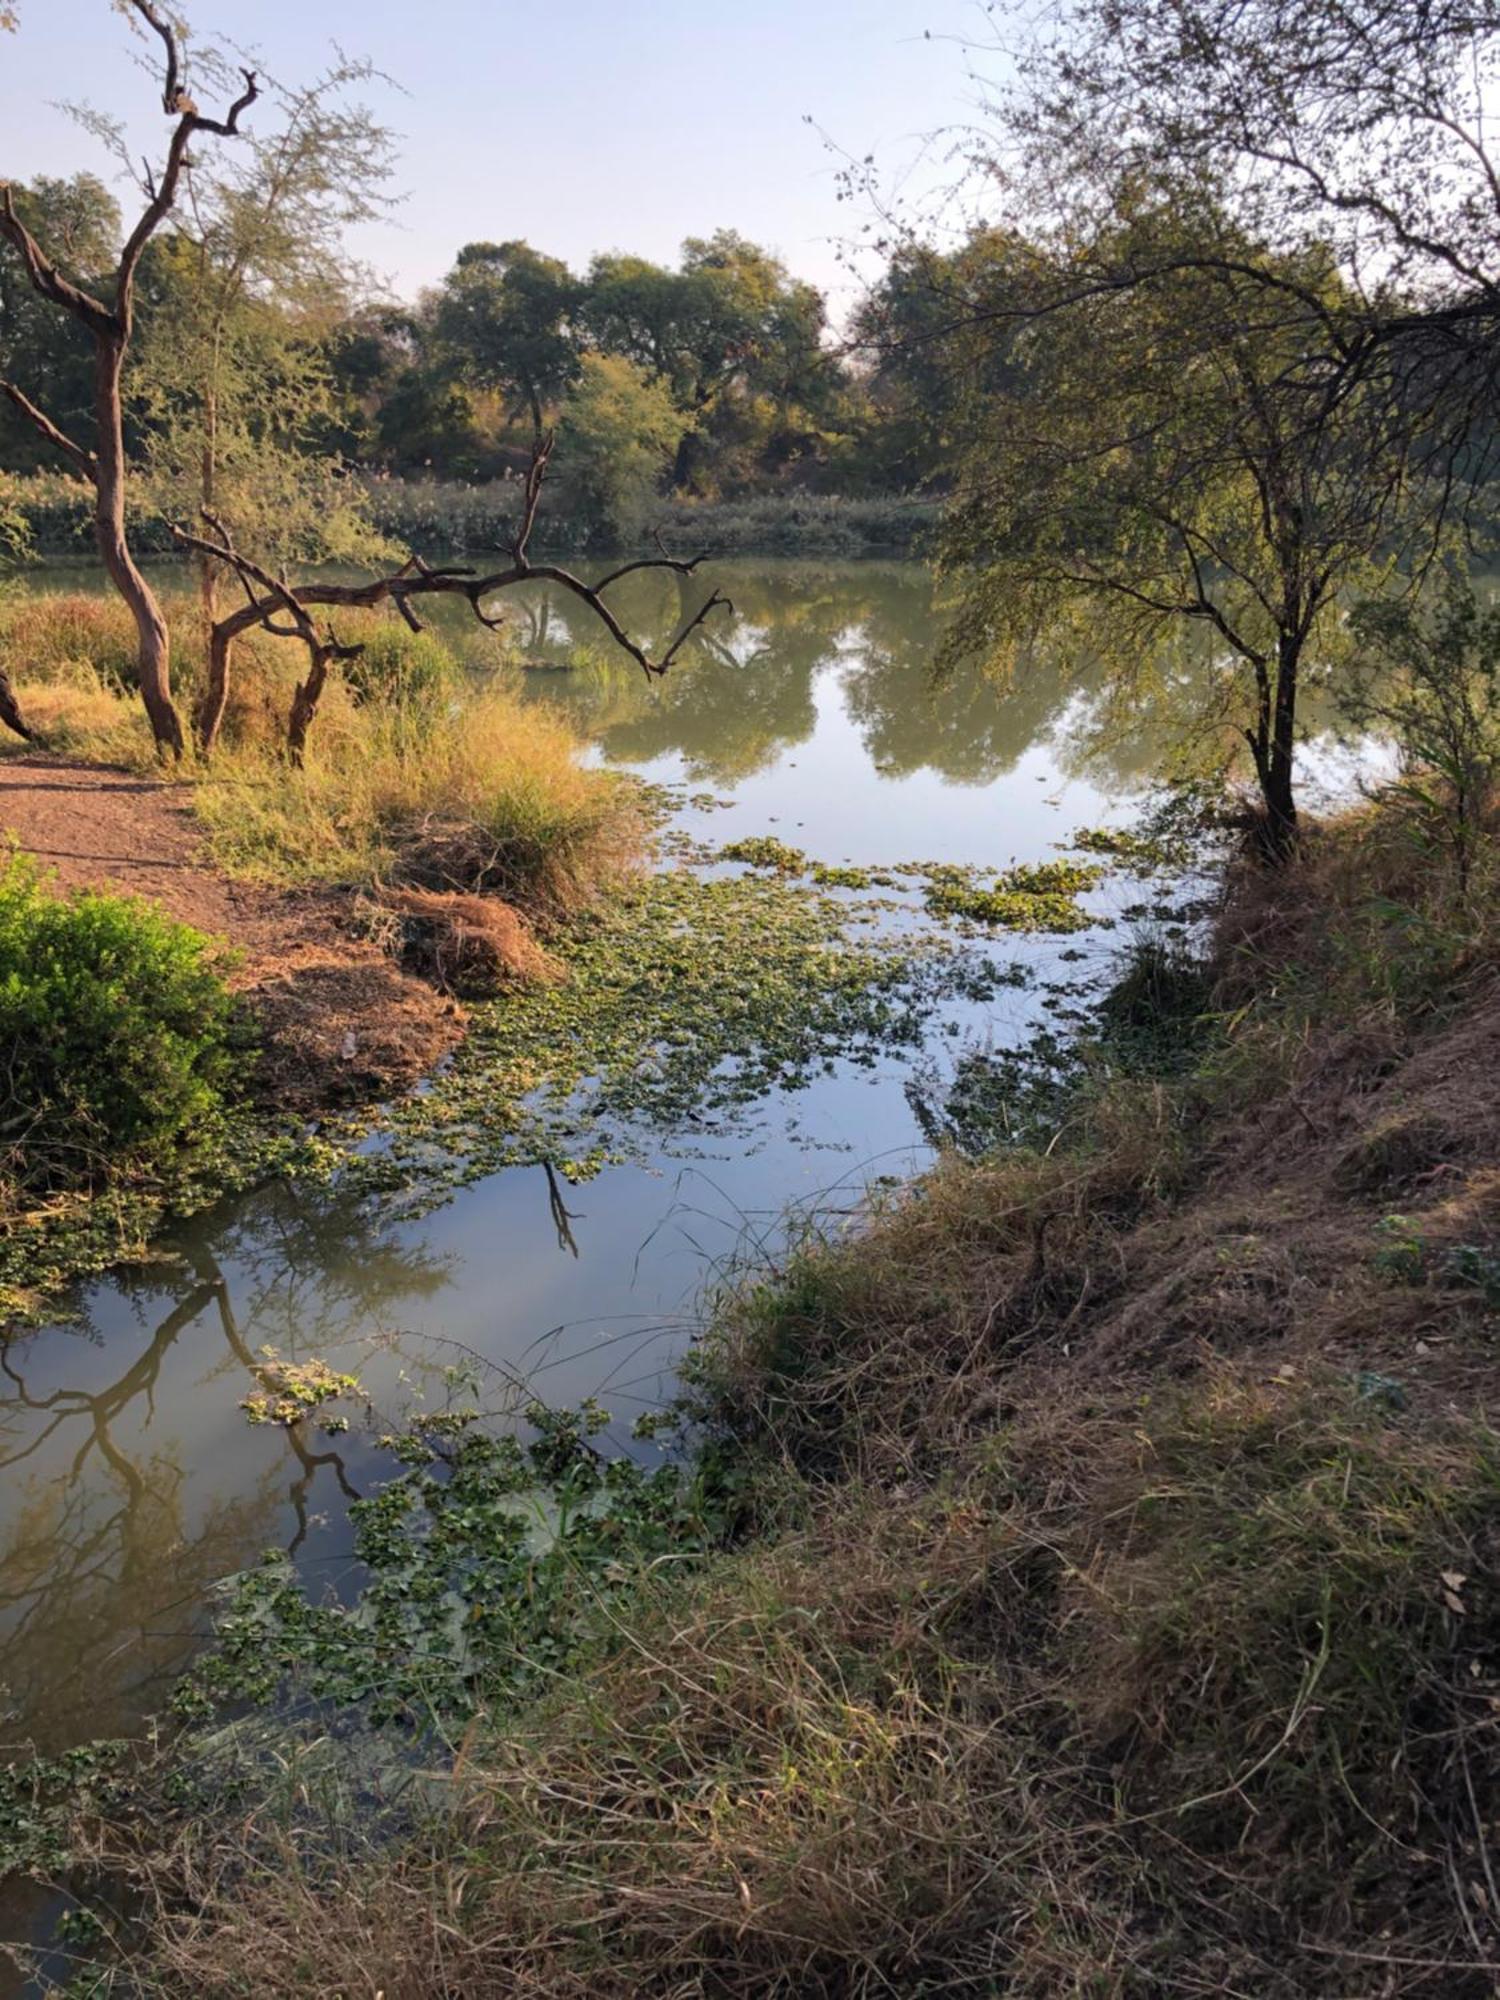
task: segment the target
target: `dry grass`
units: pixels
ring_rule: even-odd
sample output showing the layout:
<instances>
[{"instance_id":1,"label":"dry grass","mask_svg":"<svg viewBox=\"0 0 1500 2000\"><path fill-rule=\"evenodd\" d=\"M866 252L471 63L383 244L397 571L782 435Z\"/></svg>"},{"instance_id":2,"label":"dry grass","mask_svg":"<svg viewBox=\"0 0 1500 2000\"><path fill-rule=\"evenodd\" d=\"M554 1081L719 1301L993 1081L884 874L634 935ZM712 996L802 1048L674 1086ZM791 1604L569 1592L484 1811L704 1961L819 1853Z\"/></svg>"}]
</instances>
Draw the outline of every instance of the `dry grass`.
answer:
<instances>
[{"instance_id":1,"label":"dry grass","mask_svg":"<svg viewBox=\"0 0 1500 2000\"><path fill-rule=\"evenodd\" d=\"M1036 1406L976 1443L934 1488L897 1493L847 1485L822 1499L808 1528L724 1560L692 1583L647 1587L609 1660L504 1733L470 1732L454 1767L452 1809L439 1828L397 1852L340 1855L248 1826L190 1831L163 1869L148 1989L169 1994L659 1996L841 2000L880 1995L1142 1996L1176 1991L1251 1995L1488 1994L1497 1938L1481 1847L1500 1776L1494 1551L1500 1489L1494 1436L1459 1425L1419 1435L1334 1382L1266 1383L1222 1370L1152 1405Z\"/></svg>"},{"instance_id":2,"label":"dry grass","mask_svg":"<svg viewBox=\"0 0 1500 2000\"><path fill-rule=\"evenodd\" d=\"M577 740L561 720L493 685L467 678L436 640L374 615L350 614L340 636L370 644L355 680L333 679L312 729L305 770L293 770L282 756L287 710L306 662L298 645L259 634L237 641L220 749L195 776L195 803L220 865L251 880L362 885L375 881L442 895L495 895L538 922L553 922L589 903L633 869L643 847L643 821L629 783L583 765ZM16 595L0 602L0 653L24 710L45 746L102 762L149 766L153 747L133 689L135 641L129 615L115 598ZM474 912L454 906L446 955L478 963L488 950L478 932L489 930L491 965L509 976L528 961L533 975L545 976L544 961L500 911L477 928ZM200 614L196 601L181 591L167 600L178 704L190 711L203 669Z\"/></svg>"},{"instance_id":3,"label":"dry grass","mask_svg":"<svg viewBox=\"0 0 1500 2000\"><path fill-rule=\"evenodd\" d=\"M484 995L507 983L554 983L563 977L563 968L538 942L526 920L512 906L497 897L390 888L383 890L371 909L394 920L397 929L389 948L419 969L444 991L465 996Z\"/></svg>"},{"instance_id":4,"label":"dry grass","mask_svg":"<svg viewBox=\"0 0 1500 2000\"><path fill-rule=\"evenodd\" d=\"M1068 1146L1045 1155L1017 1149L976 1164L951 1157L911 1186L871 1207L851 1232L832 1238L814 1229L772 1275L755 1274L726 1288L686 1369L701 1420L741 1441L756 1439L769 1457L816 1476L900 1478L931 1473L993 1409L1000 1379L1039 1349L1066 1345L1121 1291L1121 1234L1161 1211L1179 1185L1187 1154L1182 1098L1160 1083L1127 1080L1081 1103Z\"/></svg>"},{"instance_id":5,"label":"dry grass","mask_svg":"<svg viewBox=\"0 0 1500 2000\"><path fill-rule=\"evenodd\" d=\"M138 770L149 769L156 757L145 714L137 698L107 688L88 666L63 665L47 682L22 682L15 688L21 711L38 742L59 753ZM0 755L26 753L32 746L6 733L0 744Z\"/></svg>"},{"instance_id":6,"label":"dry grass","mask_svg":"<svg viewBox=\"0 0 1500 2000\"><path fill-rule=\"evenodd\" d=\"M46 684L82 667L91 670L103 686L122 692L134 687L137 645L135 627L127 607L118 597L71 593L36 595L15 591L0 598L0 659L19 685Z\"/></svg>"},{"instance_id":7,"label":"dry grass","mask_svg":"<svg viewBox=\"0 0 1500 2000\"><path fill-rule=\"evenodd\" d=\"M251 749L218 756L198 785L196 803L220 862L253 878L358 883L373 879L440 892L494 893L534 917L553 921L580 907L627 874L639 857L643 827L628 784L583 766L576 740L562 723L497 688L481 688L458 700L439 696L420 703L357 702L342 688L323 704L302 771Z\"/></svg>"},{"instance_id":8,"label":"dry grass","mask_svg":"<svg viewBox=\"0 0 1500 2000\"><path fill-rule=\"evenodd\" d=\"M138 1980L160 1995L529 1995L535 2000L863 2000L898 1995L1130 2000L1199 1993L1269 2000L1489 2000L1500 1960L1500 1436L1463 1413L1494 1404L1500 1153L1500 1002L1494 886L1459 902L1386 815L1320 830L1296 870L1233 883L1212 966L1220 1020L1198 1063L1167 1075L1119 1074L1083 1092L1052 1149L951 1162L870 1212L855 1235L805 1241L774 1271L730 1289L690 1370L700 1419L748 1485L753 1536L692 1577L652 1570L598 1664L516 1719L471 1731L448 1775L448 1803L415 1838L365 1845L345 1817L201 1815L140 1862L148 1932ZM392 822L411 827L411 781Z\"/></svg>"}]
</instances>

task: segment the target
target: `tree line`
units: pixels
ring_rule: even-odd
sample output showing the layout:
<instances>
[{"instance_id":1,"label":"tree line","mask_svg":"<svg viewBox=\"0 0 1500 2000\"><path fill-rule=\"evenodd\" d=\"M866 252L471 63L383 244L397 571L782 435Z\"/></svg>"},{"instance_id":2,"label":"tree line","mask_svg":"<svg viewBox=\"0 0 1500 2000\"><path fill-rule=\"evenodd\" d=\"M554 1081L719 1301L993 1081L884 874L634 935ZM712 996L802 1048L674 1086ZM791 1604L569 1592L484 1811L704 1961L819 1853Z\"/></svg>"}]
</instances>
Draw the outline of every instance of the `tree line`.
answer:
<instances>
[{"instance_id":1,"label":"tree line","mask_svg":"<svg viewBox=\"0 0 1500 2000\"><path fill-rule=\"evenodd\" d=\"M334 469L475 483L523 475L534 441L555 430L568 506L607 533L627 527L656 494L735 499L787 489L874 495L918 491L942 483L941 444L924 419L929 367L834 336L824 294L731 228L685 242L675 268L624 252L597 255L583 274L521 240L466 244L443 281L409 304L386 300L343 246L349 225L380 211L391 169L389 135L349 99L365 72L346 63L313 86L281 95L271 136L247 132L233 150L195 162L189 202L147 243L136 280L136 331L123 385L126 446L153 500L169 509L191 487L208 505L232 491L243 531L316 540L325 554L357 553L358 534L340 498ZM0 370L93 449L93 354L85 330L59 322L17 258L0 258ZM15 213L75 283L97 292L115 267L123 234L119 203L96 174L12 184ZM0 464L17 473L55 466L56 448L14 407L0 409Z\"/></svg>"},{"instance_id":2,"label":"tree line","mask_svg":"<svg viewBox=\"0 0 1500 2000\"><path fill-rule=\"evenodd\" d=\"M971 144L985 219L944 244L889 216L884 269L836 339L821 294L732 230L687 242L675 268L611 251L580 272L518 240L466 245L442 283L409 307L383 300L347 249L347 231L390 199L392 139L361 99L370 71L353 61L295 88L244 77L210 50L195 52L194 88L230 107L215 121L184 94L176 41L152 0L129 0L137 25L163 43L170 146L128 234L104 184L89 176L0 187L1 454L9 469L67 461L96 483L101 549L127 598L137 589L115 523L122 475L192 533L210 628L225 575L246 586L258 619L304 637L317 679L337 657L337 640L288 595L286 564L333 557L384 565L376 595L409 614L424 592L460 591L483 613L472 575L391 568L364 504L371 476L514 482L517 535L490 589L531 574L540 477L551 467L558 502L608 535L646 523L653 497L806 490L931 494L944 500L938 549L954 610L947 645L1015 674L1059 647L1098 676L1123 717L1169 692L1184 740L1237 741L1255 780L1273 853L1294 841L1303 697L1349 678L1373 617L1389 652L1398 605L1419 656L1419 587L1484 547L1495 443L1500 171L1485 126L1500 23L1493 6L1411 8L1402 0L1076 0L1030 26L1023 10L993 9L1019 66L990 93ZM143 690L152 705L152 616L142 600ZM874 178L855 170L859 197L879 206Z\"/></svg>"}]
</instances>

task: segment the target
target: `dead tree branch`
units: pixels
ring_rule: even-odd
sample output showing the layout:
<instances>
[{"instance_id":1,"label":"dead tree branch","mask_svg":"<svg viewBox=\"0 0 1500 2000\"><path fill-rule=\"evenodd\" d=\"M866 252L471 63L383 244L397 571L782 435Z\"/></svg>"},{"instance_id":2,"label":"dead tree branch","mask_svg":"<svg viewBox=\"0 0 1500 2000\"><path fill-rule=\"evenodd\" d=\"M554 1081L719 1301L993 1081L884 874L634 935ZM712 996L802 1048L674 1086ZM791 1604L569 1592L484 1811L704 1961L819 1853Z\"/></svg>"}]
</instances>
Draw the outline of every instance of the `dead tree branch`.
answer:
<instances>
[{"instance_id":1,"label":"dead tree branch","mask_svg":"<svg viewBox=\"0 0 1500 2000\"><path fill-rule=\"evenodd\" d=\"M585 603L616 644L651 679L665 674L687 641L717 609L733 612L731 601L716 588L684 623L657 660L631 634L603 594L626 576L650 569L691 577L705 557L677 558L667 553L626 562L592 585L563 565L531 561L529 549L554 440L549 436L535 444L527 473L517 527L506 545L509 566L483 575L466 566L432 567L414 553L396 570L363 583L306 582L293 587L238 551L220 521L208 518L212 540L174 525L172 532L180 545L213 558L237 574L248 600L214 624L211 637L209 678L198 720L199 744L207 754L215 743L228 697L230 657L234 639L254 626L307 640L310 607L364 609L392 605L412 631L424 629L416 607L425 597L461 596L479 623L494 631L503 620L485 607L490 598L528 582L551 583ZM292 629L274 624L279 613L292 618Z\"/></svg>"}]
</instances>

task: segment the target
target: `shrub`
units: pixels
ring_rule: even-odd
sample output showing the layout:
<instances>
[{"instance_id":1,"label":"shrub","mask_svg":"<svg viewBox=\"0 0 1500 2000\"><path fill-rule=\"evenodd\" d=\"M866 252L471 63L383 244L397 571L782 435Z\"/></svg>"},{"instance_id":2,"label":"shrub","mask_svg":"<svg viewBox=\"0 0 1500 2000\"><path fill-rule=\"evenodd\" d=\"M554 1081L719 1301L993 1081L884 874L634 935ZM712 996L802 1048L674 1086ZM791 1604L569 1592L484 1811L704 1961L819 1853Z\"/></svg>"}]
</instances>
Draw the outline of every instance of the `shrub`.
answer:
<instances>
[{"instance_id":1,"label":"shrub","mask_svg":"<svg viewBox=\"0 0 1500 2000\"><path fill-rule=\"evenodd\" d=\"M343 677L360 698L393 702L428 701L448 687L458 676L458 664L449 649L429 631L415 633L387 618L372 623L369 631L351 632L350 636L364 647L361 655L346 664Z\"/></svg>"},{"instance_id":2,"label":"shrub","mask_svg":"<svg viewBox=\"0 0 1500 2000\"><path fill-rule=\"evenodd\" d=\"M1384 729L1394 736L1401 761L1401 775L1388 800L1425 853L1444 856L1452 867L1460 894L1467 896L1477 862L1488 844L1489 826L1500 785L1500 608L1481 609L1470 586L1453 583L1432 611L1409 601L1366 603L1355 612L1355 630L1366 648L1372 677L1352 694L1347 704L1360 727Z\"/></svg>"},{"instance_id":3,"label":"shrub","mask_svg":"<svg viewBox=\"0 0 1500 2000\"><path fill-rule=\"evenodd\" d=\"M164 1165L191 1138L216 1121L237 1062L238 1017L205 938L140 901L89 891L65 900L49 894L33 862L14 850L0 858L0 1044L6 1055L6 1101L0 1133L0 1198L90 1187L124 1165L146 1172Z\"/></svg>"}]
</instances>

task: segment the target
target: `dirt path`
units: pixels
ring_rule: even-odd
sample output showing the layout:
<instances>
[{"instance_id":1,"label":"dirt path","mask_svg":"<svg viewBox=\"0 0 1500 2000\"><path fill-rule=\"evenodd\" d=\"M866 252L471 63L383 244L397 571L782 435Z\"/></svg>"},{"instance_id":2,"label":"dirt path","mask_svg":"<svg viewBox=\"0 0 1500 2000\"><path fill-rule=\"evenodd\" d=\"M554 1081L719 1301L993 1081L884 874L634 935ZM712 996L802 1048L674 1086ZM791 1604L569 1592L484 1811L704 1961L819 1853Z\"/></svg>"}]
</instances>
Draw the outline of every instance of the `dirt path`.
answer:
<instances>
[{"instance_id":1,"label":"dirt path","mask_svg":"<svg viewBox=\"0 0 1500 2000\"><path fill-rule=\"evenodd\" d=\"M230 941L245 957L230 983L251 996L264 1028L263 1084L268 1098L295 1108L370 1100L416 1082L460 1037L462 1010L348 929L348 896L338 892L276 890L230 881L206 861L187 790L127 771L34 753L0 759L0 832L10 832L56 876L59 888L106 887L149 898L186 923Z\"/></svg>"}]
</instances>

